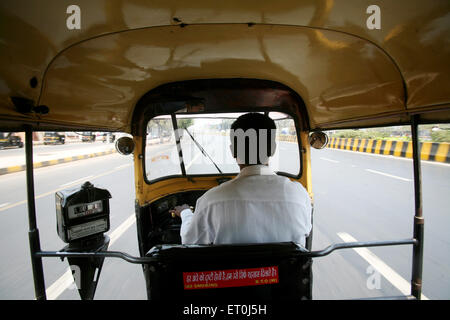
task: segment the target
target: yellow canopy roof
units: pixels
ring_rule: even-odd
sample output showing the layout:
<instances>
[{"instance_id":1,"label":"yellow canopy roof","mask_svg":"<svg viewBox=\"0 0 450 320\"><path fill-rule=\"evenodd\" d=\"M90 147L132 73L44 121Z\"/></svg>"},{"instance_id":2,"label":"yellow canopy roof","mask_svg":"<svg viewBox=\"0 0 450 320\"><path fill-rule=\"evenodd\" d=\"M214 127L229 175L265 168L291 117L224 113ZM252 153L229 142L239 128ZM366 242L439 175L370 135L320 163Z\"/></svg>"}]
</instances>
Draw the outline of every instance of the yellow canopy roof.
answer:
<instances>
[{"instance_id":1,"label":"yellow canopy roof","mask_svg":"<svg viewBox=\"0 0 450 320\"><path fill-rule=\"evenodd\" d=\"M335 1L331 0L315 1L212 1L78 0L77 4L80 10L80 29L68 29L67 22L74 22L74 11L68 11L68 2L51 0L33 1L0 1L0 127L13 128L24 122L34 123L37 128L89 128L130 132L134 108L144 94L161 85L184 80L241 78L271 80L292 89L304 101L311 130L342 127L382 125L406 122L410 113L423 113L423 119L429 121L450 121L450 0L365 1L361 0ZM48 107L48 114L18 111L17 104L28 104ZM374 4L378 5L380 29L369 29L377 13L367 9ZM26 98L15 105L10 97Z\"/></svg>"}]
</instances>

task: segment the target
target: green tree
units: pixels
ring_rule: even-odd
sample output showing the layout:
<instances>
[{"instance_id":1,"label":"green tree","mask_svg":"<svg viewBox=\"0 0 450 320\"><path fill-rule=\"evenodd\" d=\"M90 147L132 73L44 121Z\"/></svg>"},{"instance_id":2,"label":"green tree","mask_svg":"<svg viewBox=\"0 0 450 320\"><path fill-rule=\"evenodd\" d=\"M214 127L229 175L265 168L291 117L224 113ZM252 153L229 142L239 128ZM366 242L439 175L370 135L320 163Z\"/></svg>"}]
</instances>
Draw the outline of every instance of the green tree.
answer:
<instances>
[{"instance_id":1,"label":"green tree","mask_svg":"<svg viewBox=\"0 0 450 320\"><path fill-rule=\"evenodd\" d=\"M178 119L177 122L178 128L185 129L189 127L193 124L193 119L189 118L184 118L186 119Z\"/></svg>"},{"instance_id":2,"label":"green tree","mask_svg":"<svg viewBox=\"0 0 450 320\"><path fill-rule=\"evenodd\" d=\"M450 142L450 130L439 130L437 131L433 131L431 132L431 136L432 142Z\"/></svg>"}]
</instances>

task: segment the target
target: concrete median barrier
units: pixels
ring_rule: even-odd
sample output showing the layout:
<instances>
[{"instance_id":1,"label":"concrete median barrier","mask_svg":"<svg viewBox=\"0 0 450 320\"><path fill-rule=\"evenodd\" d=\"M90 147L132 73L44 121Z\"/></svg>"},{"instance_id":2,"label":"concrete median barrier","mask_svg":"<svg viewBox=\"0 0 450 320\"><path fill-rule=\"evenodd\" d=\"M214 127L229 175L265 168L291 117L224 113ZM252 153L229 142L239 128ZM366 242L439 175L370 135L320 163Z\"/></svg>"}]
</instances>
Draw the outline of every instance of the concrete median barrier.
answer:
<instances>
[{"instance_id":1,"label":"concrete median barrier","mask_svg":"<svg viewBox=\"0 0 450 320\"><path fill-rule=\"evenodd\" d=\"M384 140L364 139L342 138L331 138L327 147L329 148L376 154L385 155L390 155L399 157L412 158L412 141L406 141ZM446 163L450 163L450 143L420 142L421 159L424 160Z\"/></svg>"},{"instance_id":2,"label":"concrete median barrier","mask_svg":"<svg viewBox=\"0 0 450 320\"><path fill-rule=\"evenodd\" d=\"M116 152L115 148L110 150L86 154L67 157L56 159L47 160L47 161L34 162L33 167L38 168L59 164L85 159L102 156L114 153ZM26 170L26 165L24 164L22 165L17 165L0 168L0 175L22 171Z\"/></svg>"}]
</instances>

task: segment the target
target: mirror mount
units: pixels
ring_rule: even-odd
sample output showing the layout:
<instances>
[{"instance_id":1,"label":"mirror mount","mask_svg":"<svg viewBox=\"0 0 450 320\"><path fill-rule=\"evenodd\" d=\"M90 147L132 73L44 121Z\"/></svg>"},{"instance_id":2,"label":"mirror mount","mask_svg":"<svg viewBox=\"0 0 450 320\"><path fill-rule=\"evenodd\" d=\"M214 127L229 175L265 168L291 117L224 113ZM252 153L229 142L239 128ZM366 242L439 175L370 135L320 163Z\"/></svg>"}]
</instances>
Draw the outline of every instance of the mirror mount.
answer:
<instances>
[{"instance_id":1,"label":"mirror mount","mask_svg":"<svg viewBox=\"0 0 450 320\"><path fill-rule=\"evenodd\" d=\"M123 155L129 155L134 152L135 144L132 138L128 137L121 137L116 141L115 146L117 152Z\"/></svg>"},{"instance_id":2,"label":"mirror mount","mask_svg":"<svg viewBox=\"0 0 450 320\"><path fill-rule=\"evenodd\" d=\"M326 147L329 141L328 135L326 133L319 131L315 131L317 132L313 132L309 135L308 139L311 146L316 149L322 149Z\"/></svg>"}]
</instances>

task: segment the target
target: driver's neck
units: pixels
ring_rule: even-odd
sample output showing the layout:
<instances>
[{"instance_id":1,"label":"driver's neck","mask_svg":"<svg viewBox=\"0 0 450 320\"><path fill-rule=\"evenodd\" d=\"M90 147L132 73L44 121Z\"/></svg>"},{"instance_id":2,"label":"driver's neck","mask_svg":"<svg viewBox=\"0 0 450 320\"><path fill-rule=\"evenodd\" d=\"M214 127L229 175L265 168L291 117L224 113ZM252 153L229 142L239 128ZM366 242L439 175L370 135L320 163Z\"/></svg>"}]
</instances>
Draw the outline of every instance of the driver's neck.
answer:
<instances>
[{"instance_id":1,"label":"driver's neck","mask_svg":"<svg viewBox=\"0 0 450 320\"><path fill-rule=\"evenodd\" d=\"M245 168L257 165L259 166L260 165L268 166L268 164L256 164L252 165L238 164L240 168L240 172L241 171Z\"/></svg>"}]
</instances>

